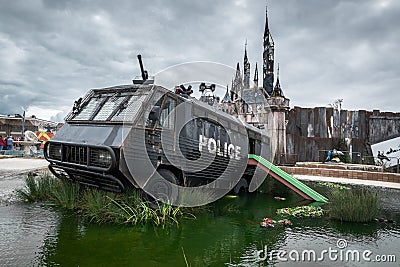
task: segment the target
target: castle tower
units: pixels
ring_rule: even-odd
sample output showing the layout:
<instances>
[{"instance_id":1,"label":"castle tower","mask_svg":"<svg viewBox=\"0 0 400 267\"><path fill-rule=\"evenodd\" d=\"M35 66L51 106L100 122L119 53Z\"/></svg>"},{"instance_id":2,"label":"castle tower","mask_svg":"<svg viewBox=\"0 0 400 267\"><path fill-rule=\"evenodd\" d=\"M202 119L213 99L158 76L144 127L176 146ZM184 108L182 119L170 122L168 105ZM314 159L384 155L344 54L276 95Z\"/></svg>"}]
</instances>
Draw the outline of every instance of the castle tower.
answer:
<instances>
[{"instance_id":1,"label":"castle tower","mask_svg":"<svg viewBox=\"0 0 400 267\"><path fill-rule=\"evenodd\" d=\"M283 91L282 91L279 79L279 63L278 65L277 76L277 80L273 91L271 95L271 97L284 97Z\"/></svg>"},{"instance_id":2,"label":"castle tower","mask_svg":"<svg viewBox=\"0 0 400 267\"><path fill-rule=\"evenodd\" d=\"M270 138L271 157L274 162L281 164L286 163L286 119L289 108L289 99L284 96L280 83L279 66L278 67L276 83L274 87L274 53L275 49L273 39L269 29L267 7L266 12L264 35L263 40L263 79L260 88L259 83L258 64L255 65L254 82L254 86L250 89L250 64L247 55L247 40L245 44L243 74L240 70L240 67L238 62L235 76L232 82L231 93L231 99L235 109L237 117L244 122L251 124L259 128L267 134ZM223 101L227 107L230 104L228 100L228 92Z\"/></svg>"},{"instance_id":3,"label":"castle tower","mask_svg":"<svg viewBox=\"0 0 400 267\"><path fill-rule=\"evenodd\" d=\"M265 91L268 95L271 95L273 91L274 73L274 42L272 38L272 36L269 29L268 21L267 6L266 8L266 18L264 35L263 44L264 49L263 54L263 87Z\"/></svg>"},{"instance_id":4,"label":"castle tower","mask_svg":"<svg viewBox=\"0 0 400 267\"><path fill-rule=\"evenodd\" d=\"M245 45L244 63L244 88L246 89L250 88L250 63L247 56L247 39Z\"/></svg>"},{"instance_id":5,"label":"castle tower","mask_svg":"<svg viewBox=\"0 0 400 267\"><path fill-rule=\"evenodd\" d=\"M236 97L235 95L234 88L234 80L232 77L231 88L230 93L231 101L234 101Z\"/></svg>"},{"instance_id":6,"label":"castle tower","mask_svg":"<svg viewBox=\"0 0 400 267\"><path fill-rule=\"evenodd\" d=\"M227 84L226 91L225 95L219 104L221 110L229 114L234 115L235 113L235 105L233 102L229 93L229 88Z\"/></svg>"},{"instance_id":7,"label":"castle tower","mask_svg":"<svg viewBox=\"0 0 400 267\"><path fill-rule=\"evenodd\" d=\"M241 97L242 97L243 91L243 81L239 63L237 63L237 67L235 77L233 83L233 87L232 85L231 91L233 91L234 98L231 99L234 100Z\"/></svg>"},{"instance_id":8,"label":"castle tower","mask_svg":"<svg viewBox=\"0 0 400 267\"><path fill-rule=\"evenodd\" d=\"M286 118L288 110L290 109L289 104L289 99L285 97L281 88L279 77L279 66L278 64L277 79L276 84L274 88L270 98L267 99L268 104L272 114L272 118L270 122L269 129L271 129L271 151L275 151L275 158L274 162L281 164L286 163Z\"/></svg>"}]
</instances>

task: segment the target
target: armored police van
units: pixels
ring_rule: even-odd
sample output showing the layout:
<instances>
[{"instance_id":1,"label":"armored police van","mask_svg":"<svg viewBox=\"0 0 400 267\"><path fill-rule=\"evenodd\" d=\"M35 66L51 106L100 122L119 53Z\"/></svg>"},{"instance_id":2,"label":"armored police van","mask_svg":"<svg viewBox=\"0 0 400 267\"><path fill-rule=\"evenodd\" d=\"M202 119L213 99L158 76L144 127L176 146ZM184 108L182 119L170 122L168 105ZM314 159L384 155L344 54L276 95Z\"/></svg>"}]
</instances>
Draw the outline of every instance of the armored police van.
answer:
<instances>
[{"instance_id":1,"label":"armored police van","mask_svg":"<svg viewBox=\"0 0 400 267\"><path fill-rule=\"evenodd\" d=\"M255 167L247 165L248 153L260 155L262 149L265 157L269 154L269 138L258 129L241 121L237 118L224 112L205 102L190 97L190 92L174 91L152 84L142 67L142 80L132 84L91 90L86 95L75 102L72 110L65 119L65 124L57 133L54 138L46 143L44 151L45 158L50 162L49 168L55 176L66 178L78 183L114 192L121 192L130 187L151 188L145 192L150 192L156 198L163 194L168 195L172 184L181 188L204 186L213 189L238 192L247 188L253 176Z\"/></svg>"}]
</instances>

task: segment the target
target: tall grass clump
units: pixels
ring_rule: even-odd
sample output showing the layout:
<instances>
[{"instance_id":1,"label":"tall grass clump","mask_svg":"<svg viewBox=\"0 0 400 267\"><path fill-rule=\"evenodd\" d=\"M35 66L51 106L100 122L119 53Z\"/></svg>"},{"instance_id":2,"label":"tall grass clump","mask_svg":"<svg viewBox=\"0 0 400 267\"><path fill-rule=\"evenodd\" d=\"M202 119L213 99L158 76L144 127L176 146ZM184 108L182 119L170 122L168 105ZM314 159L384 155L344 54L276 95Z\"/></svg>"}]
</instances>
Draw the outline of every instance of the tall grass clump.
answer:
<instances>
[{"instance_id":1,"label":"tall grass clump","mask_svg":"<svg viewBox=\"0 0 400 267\"><path fill-rule=\"evenodd\" d=\"M165 226L169 224L179 224L178 219L183 216L183 213L179 207L174 207L168 204L164 203L158 203L156 208L153 208L150 202L137 200L133 200L132 204L128 203L121 199L114 199L107 196L110 202L107 207L107 217L113 222L129 224L142 224L151 223L157 226Z\"/></svg>"},{"instance_id":2,"label":"tall grass clump","mask_svg":"<svg viewBox=\"0 0 400 267\"><path fill-rule=\"evenodd\" d=\"M74 183L68 180L61 180L61 183L59 183L51 189L51 199L54 204L62 208L64 208L70 210L78 209L79 207L79 203L81 195L80 192L80 185L76 183Z\"/></svg>"},{"instance_id":3,"label":"tall grass clump","mask_svg":"<svg viewBox=\"0 0 400 267\"><path fill-rule=\"evenodd\" d=\"M107 212L107 206L110 202L107 197L108 193L95 189L88 189L88 188L84 190L82 197L81 206L83 215L88 218L89 222L100 223L104 223L108 221L108 218L105 216Z\"/></svg>"},{"instance_id":4,"label":"tall grass clump","mask_svg":"<svg viewBox=\"0 0 400 267\"><path fill-rule=\"evenodd\" d=\"M16 190L17 195L22 201L27 202L32 202L43 201L48 200L51 196L52 189L59 181L57 180L48 173L42 173L39 175L30 172L25 179L25 184L24 188Z\"/></svg>"},{"instance_id":5,"label":"tall grass clump","mask_svg":"<svg viewBox=\"0 0 400 267\"><path fill-rule=\"evenodd\" d=\"M329 208L329 217L336 220L350 222L368 222L373 220L378 214L378 206L379 206L377 193L372 192L364 189L356 190L334 190L331 192Z\"/></svg>"},{"instance_id":6,"label":"tall grass clump","mask_svg":"<svg viewBox=\"0 0 400 267\"><path fill-rule=\"evenodd\" d=\"M37 175L29 174L25 180L25 188L17 190L17 194L22 201L27 202L45 201L52 206L59 208L73 211L85 218L90 222L101 224L106 223L129 224L152 224L163 227L170 224L177 225L180 217L183 217L184 213L180 207L175 207L166 203L156 202L151 202L144 199L140 190L130 189L123 193L112 193L79 185L66 179L59 179L52 176L48 173Z\"/></svg>"}]
</instances>

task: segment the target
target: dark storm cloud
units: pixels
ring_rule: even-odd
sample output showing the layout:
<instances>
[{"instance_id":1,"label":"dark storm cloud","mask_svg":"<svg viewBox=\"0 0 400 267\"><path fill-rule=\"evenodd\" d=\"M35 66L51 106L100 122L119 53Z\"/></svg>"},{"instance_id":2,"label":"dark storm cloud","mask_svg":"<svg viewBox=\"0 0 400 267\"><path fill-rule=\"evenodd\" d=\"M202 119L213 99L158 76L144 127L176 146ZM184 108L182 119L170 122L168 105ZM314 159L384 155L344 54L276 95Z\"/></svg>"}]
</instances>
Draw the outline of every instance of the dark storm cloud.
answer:
<instances>
[{"instance_id":1,"label":"dark storm cloud","mask_svg":"<svg viewBox=\"0 0 400 267\"><path fill-rule=\"evenodd\" d=\"M153 74L175 64L198 60L213 61L233 66L240 60L242 66L244 43L248 40L248 53L252 66L252 75L256 61L262 70L262 37L265 19L265 2L257 0L189 1L182 0L170 1L119 0L113 1L70 1L34 0L28 1L2 1L0 12L0 114L21 113L21 107L35 106L62 111L58 116L70 108L74 99L78 98L90 88L130 83L131 79L140 73L136 61L136 55L141 52L146 68ZM400 5L398 0L324 0L295 0L275 1L269 0L268 4L269 22L276 46L276 62L280 64L283 90L293 105L308 106L325 106L338 98L344 98L344 108L355 109L362 108L398 111L399 58L398 53L400 41Z\"/></svg>"},{"instance_id":2,"label":"dark storm cloud","mask_svg":"<svg viewBox=\"0 0 400 267\"><path fill-rule=\"evenodd\" d=\"M399 65L400 61L397 53L400 35L398 27L400 10L398 1L313 1L287 1L275 7L279 9L270 16L277 16L277 23L281 26L275 34L279 49L278 54L283 62L281 66L284 72L287 88L286 92L294 104L311 106L318 105L325 105L328 101L343 97L345 107L350 108L380 109L398 111L397 103L398 95L397 85L399 81Z\"/></svg>"}]
</instances>

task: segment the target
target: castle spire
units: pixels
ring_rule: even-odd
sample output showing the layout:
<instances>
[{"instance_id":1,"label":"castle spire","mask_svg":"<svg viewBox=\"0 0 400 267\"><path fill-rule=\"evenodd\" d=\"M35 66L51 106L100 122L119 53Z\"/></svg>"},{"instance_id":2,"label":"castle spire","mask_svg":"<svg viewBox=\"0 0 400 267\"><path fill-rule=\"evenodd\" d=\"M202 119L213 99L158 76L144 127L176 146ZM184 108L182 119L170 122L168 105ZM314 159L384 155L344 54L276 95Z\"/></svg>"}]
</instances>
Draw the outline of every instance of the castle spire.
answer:
<instances>
[{"instance_id":1,"label":"castle spire","mask_svg":"<svg viewBox=\"0 0 400 267\"><path fill-rule=\"evenodd\" d=\"M284 97L283 91L282 91L279 79L279 65L278 63L277 75L277 79L273 92L271 96L274 97Z\"/></svg>"},{"instance_id":2,"label":"castle spire","mask_svg":"<svg viewBox=\"0 0 400 267\"><path fill-rule=\"evenodd\" d=\"M267 6L266 7L266 18L264 36L263 44L264 48L263 55L263 87L267 94L271 96L273 89L274 73L274 44L272 36L269 29L268 19Z\"/></svg>"},{"instance_id":3,"label":"castle spire","mask_svg":"<svg viewBox=\"0 0 400 267\"><path fill-rule=\"evenodd\" d=\"M221 101L221 103L230 103L232 102L231 97L229 93L229 88L228 83L226 87L226 91L225 95Z\"/></svg>"},{"instance_id":4,"label":"castle spire","mask_svg":"<svg viewBox=\"0 0 400 267\"><path fill-rule=\"evenodd\" d=\"M253 82L254 80L254 85L255 89L258 89L258 68L257 63L256 61L255 70L254 78Z\"/></svg>"},{"instance_id":5,"label":"castle spire","mask_svg":"<svg viewBox=\"0 0 400 267\"><path fill-rule=\"evenodd\" d=\"M269 29L268 20L268 16L267 3L266 6L266 14L265 19L266 19L265 23L264 38L270 34Z\"/></svg>"},{"instance_id":6,"label":"castle spire","mask_svg":"<svg viewBox=\"0 0 400 267\"><path fill-rule=\"evenodd\" d=\"M234 101L236 97L235 95L234 88L234 80L232 77L231 87L231 91L230 89L231 95L231 100Z\"/></svg>"},{"instance_id":7,"label":"castle spire","mask_svg":"<svg viewBox=\"0 0 400 267\"><path fill-rule=\"evenodd\" d=\"M249 87L250 89L250 63L247 56L247 38L245 44L244 62L244 88L248 89Z\"/></svg>"},{"instance_id":8,"label":"castle spire","mask_svg":"<svg viewBox=\"0 0 400 267\"><path fill-rule=\"evenodd\" d=\"M241 74L240 65L238 61L237 65L235 77L235 81L237 84L240 80L240 82L242 81Z\"/></svg>"},{"instance_id":9,"label":"castle spire","mask_svg":"<svg viewBox=\"0 0 400 267\"><path fill-rule=\"evenodd\" d=\"M277 83L279 83L279 78L280 70L280 66L278 62L277 75Z\"/></svg>"}]
</instances>

